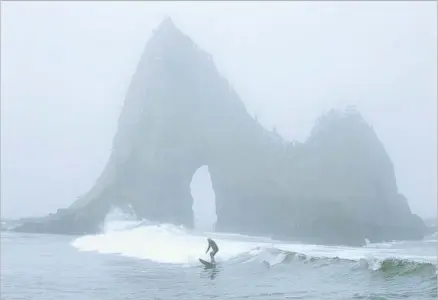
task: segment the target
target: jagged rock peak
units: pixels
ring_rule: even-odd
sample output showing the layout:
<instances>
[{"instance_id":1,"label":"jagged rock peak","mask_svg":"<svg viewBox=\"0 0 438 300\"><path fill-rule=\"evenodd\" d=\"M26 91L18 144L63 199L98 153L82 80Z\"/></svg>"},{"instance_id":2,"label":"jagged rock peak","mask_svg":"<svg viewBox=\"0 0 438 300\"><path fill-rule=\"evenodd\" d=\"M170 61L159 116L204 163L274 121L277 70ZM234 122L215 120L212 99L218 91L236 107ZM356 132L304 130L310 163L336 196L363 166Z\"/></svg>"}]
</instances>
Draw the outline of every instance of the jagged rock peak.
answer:
<instances>
[{"instance_id":1,"label":"jagged rock peak","mask_svg":"<svg viewBox=\"0 0 438 300\"><path fill-rule=\"evenodd\" d=\"M156 33L160 33L160 34L164 33L179 32L178 28L175 25L172 19L168 16L164 18L164 19L159 25L156 30Z\"/></svg>"},{"instance_id":2,"label":"jagged rock peak","mask_svg":"<svg viewBox=\"0 0 438 300\"><path fill-rule=\"evenodd\" d=\"M163 44L167 46L175 47L177 41L184 41L192 44L194 43L191 38L181 31L175 24L170 17L166 17L153 31L153 35L148 44Z\"/></svg>"},{"instance_id":3,"label":"jagged rock peak","mask_svg":"<svg viewBox=\"0 0 438 300\"><path fill-rule=\"evenodd\" d=\"M210 55L208 54L202 49L186 34L176 26L170 17L166 17L153 32L152 36L146 44L142 55L141 62L138 68L144 70L141 72L147 72L147 69L151 69L150 61L159 60L165 60L171 64L177 64L181 67L186 64L190 63L194 64L195 61L206 60L212 61Z\"/></svg>"}]
</instances>

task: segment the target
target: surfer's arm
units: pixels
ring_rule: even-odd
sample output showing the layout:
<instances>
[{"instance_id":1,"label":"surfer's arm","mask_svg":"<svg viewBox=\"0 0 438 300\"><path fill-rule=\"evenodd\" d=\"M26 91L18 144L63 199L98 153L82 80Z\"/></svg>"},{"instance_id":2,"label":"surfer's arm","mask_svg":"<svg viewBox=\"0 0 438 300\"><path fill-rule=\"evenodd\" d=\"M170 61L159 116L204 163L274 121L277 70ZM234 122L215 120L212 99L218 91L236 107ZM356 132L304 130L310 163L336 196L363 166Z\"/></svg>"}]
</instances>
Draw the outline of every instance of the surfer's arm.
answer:
<instances>
[{"instance_id":1,"label":"surfer's arm","mask_svg":"<svg viewBox=\"0 0 438 300\"><path fill-rule=\"evenodd\" d=\"M209 244L207 249L205 253L207 253L209 250L211 246L210 244Z\"/></svg>"}]
</instances>

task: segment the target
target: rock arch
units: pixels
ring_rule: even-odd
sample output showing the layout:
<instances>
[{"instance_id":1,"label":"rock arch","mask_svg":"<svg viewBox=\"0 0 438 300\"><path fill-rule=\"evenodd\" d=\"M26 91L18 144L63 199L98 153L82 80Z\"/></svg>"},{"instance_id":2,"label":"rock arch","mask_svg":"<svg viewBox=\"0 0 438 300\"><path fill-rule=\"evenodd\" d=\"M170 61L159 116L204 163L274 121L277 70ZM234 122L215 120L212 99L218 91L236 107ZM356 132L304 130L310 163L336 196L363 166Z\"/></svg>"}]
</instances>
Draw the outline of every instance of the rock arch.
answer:
<instances>
[{"instance_id":1,"label":"rock arch","mask_svg":"<svg viewBox=\"0 0 438 300\"><path fill-rule=\"evenodd\" d=\"M160 26L147 44L131 82L119 120L110 158L102 174L92 189L68 208L46 218L27 222L15 229L19 231L81 234L99 231L101 223L112 206L131 207L139 218L193 227L192 197L190 191L191 177L200 166L208 165L216 199L217 230L253 234L267 234L329 244L363 244L366 237L375 241L396 238L415 239L424 236L424 223L410 212L408 205L398 193L392 163L374 132L357 113L344 115L340 113L330 114L315 129L306 143L294 144L283 141L279 135L265 129L248 114L243 103L229 84L218 72L209 54L202 51L167 18Z\"/></svg>"}]
</instances>

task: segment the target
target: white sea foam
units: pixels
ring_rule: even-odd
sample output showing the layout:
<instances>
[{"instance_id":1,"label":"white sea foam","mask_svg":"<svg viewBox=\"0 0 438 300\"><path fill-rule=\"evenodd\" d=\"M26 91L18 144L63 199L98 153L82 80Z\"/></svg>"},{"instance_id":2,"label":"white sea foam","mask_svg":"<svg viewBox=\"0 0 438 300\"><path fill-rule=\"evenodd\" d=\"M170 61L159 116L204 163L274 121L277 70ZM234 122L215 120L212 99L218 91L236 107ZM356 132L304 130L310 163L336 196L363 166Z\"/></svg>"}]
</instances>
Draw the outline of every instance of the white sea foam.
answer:
<instances>
[{"instance_id":1,"label":"white sea foam","mask_svg":"<svg viewBox=\"0 0 438 300\"><path fill-rule=\"evenodd\" d=\"M206 237L210 236L219 244L220 250L216 256L216 261L221 262L240 257L247 257L249 261L259 260L273 265L283 262L287 252L292 252L304 254L310 257L322 257L347 259L360 261L364 259L369 261L382 260L390 258L395 258L436 263L437 259L436 253L416 253L415 249L407 250L401 247L392 247L392 243L382 244L369 244L365 247L356 248L352 247L327 246L280 242L264 238L251 237L237 234L206 233L189 231L181 227L166 224L156 225L147 224L124 217L120 220L113 216L108 218L103 227L104 231L100 234L80 237L73 241L72 245L81 251L92 251L109 254L118 254L128 257L151 260L160 263L183 264L187 265L198 263L198 258L210 259L205 253L207 245Z\"/></svg>"}]
</instances>

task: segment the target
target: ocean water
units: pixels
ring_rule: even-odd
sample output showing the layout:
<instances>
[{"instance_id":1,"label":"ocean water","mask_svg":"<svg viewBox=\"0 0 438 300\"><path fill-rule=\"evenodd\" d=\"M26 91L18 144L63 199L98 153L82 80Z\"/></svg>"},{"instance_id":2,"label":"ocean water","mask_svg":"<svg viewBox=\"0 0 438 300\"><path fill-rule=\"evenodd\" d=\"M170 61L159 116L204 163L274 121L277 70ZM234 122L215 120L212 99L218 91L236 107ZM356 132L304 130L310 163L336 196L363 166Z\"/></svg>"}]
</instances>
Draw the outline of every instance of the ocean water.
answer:
<instances>
[{"instance_id":1,"label":"ocean water","mask_svg":"<svg viewBox=\"0 0 438 300\"><path fill-rule=\"evenodd\" d=\"M203 299L432 299L437 299L437 276L436 235L429 237L423 241L371 244L361 248L325 246L276 241L261 237L250 237L236 234L195 232L171 225L158 225L126 220L120 221L112 220L106 224L101 234L79 237L1 232L1 299L111 300L120 299ZM218 264L215 269L206 269L198 261L199 257L208 259L206 236L214 237L220 249L216 259Z\"/></svg>"}]
</instances>

